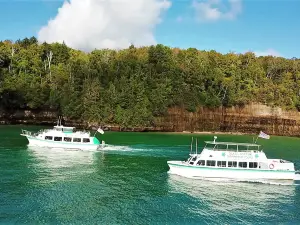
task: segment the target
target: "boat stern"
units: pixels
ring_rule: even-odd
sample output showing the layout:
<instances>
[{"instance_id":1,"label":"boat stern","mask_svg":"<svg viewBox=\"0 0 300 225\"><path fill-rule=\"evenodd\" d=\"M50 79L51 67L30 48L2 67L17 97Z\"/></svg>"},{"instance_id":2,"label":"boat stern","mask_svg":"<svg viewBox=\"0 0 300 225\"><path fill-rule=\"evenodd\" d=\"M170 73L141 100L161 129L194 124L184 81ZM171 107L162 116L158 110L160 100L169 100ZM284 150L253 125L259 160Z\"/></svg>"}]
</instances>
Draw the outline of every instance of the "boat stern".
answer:
<instances>
[{"instance_id":1,"label":"boat stern","mask_svg":"<svg viewBox=\"0 0 300 225\"><path fill-rule=\"evenodd\" d=\"M100 145L100 141L95 137L93 137L93 144L98 145Z\"/></svg>"},{"instance_id":2,"label":"boat stern","mask_svg":"<svg viewBox=\"0 0 300 225\"><path fill-rule=\"evenodd\" d=\"M105 147L106 146L104 141L102 140L100 144L100 141L97 139L99 138L93 137L93 143L98 146L97 149L98 150L103 150Z\"/></svg>"}]
</instances>

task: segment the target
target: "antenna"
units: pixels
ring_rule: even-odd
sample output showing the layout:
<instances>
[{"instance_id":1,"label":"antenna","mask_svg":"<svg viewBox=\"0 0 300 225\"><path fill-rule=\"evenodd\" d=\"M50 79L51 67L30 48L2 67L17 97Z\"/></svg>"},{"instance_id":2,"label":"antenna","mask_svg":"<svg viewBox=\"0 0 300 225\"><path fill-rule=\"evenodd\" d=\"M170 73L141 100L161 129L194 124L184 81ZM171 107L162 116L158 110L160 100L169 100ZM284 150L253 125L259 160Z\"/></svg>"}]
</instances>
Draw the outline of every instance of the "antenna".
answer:
<instances>
[{"instance_id":1,"label":"antenna","mask_svg":"<svg viewBox=\"0 0 300 225\"><path fill-rule=\"evenodd\" d=\"M61 126L61 116L58 116L57 126Z\"/></svg>"},{"instance_id":2,"label":"antenna","mask_svg":"<svg viewBox=\"0 0 300 225\"><path fill-rule=\"evenodd\" d=\"M192 146L193 142L193 138L192 136L191 146L190 155L192 152Z\"/></svg>"},{"instance_id":3,"label":"antenna","mask_svg":"<svg viewBox=\"0 0 300 225\"><path fill-rule=\"evenodd\" d=\"M196 156L197 154L197 137L196 139Z\"/></svg>"}]
</instances>

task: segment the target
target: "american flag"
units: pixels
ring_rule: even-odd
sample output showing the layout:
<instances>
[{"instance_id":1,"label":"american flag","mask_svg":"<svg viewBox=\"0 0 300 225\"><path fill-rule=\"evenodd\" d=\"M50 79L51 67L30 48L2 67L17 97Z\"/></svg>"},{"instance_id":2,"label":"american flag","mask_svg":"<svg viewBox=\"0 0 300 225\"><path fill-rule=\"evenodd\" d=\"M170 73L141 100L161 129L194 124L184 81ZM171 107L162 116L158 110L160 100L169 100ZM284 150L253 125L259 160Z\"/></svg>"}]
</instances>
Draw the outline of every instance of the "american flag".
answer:
<instances>
[{"instance_id":1,"label":"american flag","mask_svg":"<svg viewBox=\"0 0 300 225\"><path fill-rule=\"evenodd\" d=\"M259 137L265 139L270 139L270 136L261 131L260 132L258 136Z\"/></svg>"}]
</instances>

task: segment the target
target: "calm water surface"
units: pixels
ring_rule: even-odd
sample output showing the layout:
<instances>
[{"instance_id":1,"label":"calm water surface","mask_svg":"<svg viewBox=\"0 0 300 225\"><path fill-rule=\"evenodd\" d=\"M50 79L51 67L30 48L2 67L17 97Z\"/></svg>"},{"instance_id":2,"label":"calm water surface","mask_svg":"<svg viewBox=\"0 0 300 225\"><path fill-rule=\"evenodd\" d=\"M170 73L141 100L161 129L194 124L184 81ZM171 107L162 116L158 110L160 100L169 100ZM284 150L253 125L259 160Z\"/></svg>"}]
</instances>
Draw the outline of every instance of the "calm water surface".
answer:
<instances>
[{"instance_id":1,"label":"calm water surface","mask_svg":"<svg viewBox=\"0 0 300 225\"><path fill-rule=\"evenodd\" d=\"M82 152L54 150L27 147L27 139L19 135L21 130L24 126L0 126L0 224L7 224L263 224L300 224L300 188L299 183L288 185L220 181L192 180L168 174L167 160L184 160L188 157L191 134L143 133L120 133L108 132L103 135L104 140L110 145L108 150L101 152ZM300 167L300 139L283 137L271 137L270 141L259 139L259 144L263 144L267 157L283 158L294 162L298 171ZM249 136L218 135L218 141L251 142L253 137ZM203 140L213 140L213 135L192 135L199 138L199 150L203 145ZM41 127L25 127L36 132Z\"/></svg>"}]
</instances>

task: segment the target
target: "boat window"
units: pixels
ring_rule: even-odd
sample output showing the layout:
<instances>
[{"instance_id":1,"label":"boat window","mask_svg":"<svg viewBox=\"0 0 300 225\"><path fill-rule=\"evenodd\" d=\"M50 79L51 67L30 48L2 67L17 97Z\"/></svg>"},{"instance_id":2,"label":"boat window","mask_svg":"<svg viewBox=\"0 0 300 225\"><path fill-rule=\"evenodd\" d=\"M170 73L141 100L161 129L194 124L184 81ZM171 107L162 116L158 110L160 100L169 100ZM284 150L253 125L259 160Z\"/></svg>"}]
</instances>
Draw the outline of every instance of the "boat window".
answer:
<instances>
[{"instance_id":1,"label":"boat window","mask_svg":"<svg viewBox=\"0 0 300 225\"><path fill-rule=\"evenodd\" d=\"M205 148L208 149L213 149L217 146L214 144L206 144Z\"/></svg>"},{"instance_id":2,"label":"boat window","mask_svg":"<svg viewBox=\"0 0 300 225\"><path fill-rule=\"evenodd\" d=\"M54 141L62 141L62 137L54 137Z\"/></svg>"},{"instance_id":3,"label":"boat window","mask_svg":"<svg viewBox=\"0 0 300 225\"><path fill-rule=\"evenodd\" d=\"M259 146L249 146L248 150L257 151L259 151Z\"/></svg>"},{"instance_id":4,"label":"boat window","mask_svg":"<svg viewBox=\"0 0 300 225\"><path fill-rule=\"evenodd\" d=\"M227 145L223 145L220 144L216 145L215 151L216 150L222 150L220 151L225 150L227 149Z\"/></svg>"},{"instance_id":5,"label":"boat window","mask_svg":"<svg viewBox=\"0 0 300 225\"><path fill-rule=\"evenodd\" d=\"M226 161L217 161L217 166L220 167L226 167Z\"/></svg>"},{"instance_id":6,"label":"boat window","mask_svg":"<svg viewBox=\"0 0 300 225\"><path fill-rule=\"evenodd\" d=\"M228 167L237 167L237 162L235 161L228 161Z\"/></svg>"},{"instance_id":7,"label":"boat window","mask_svg":"<svg viewBox=\"0 0 300 225\"><path fill-rule=\"evenodd\" d=\"M53 137L51 136L45 136L45 140L52 140Z\"/></svg>"},{"instance_id":8,"label":"boat window","mask_svg":"<svg viewBox=\"0 0 300 225\"><path fill-rule=\"evenodd\" d=\"M90 139L88 138L83 138L83 142L85 143L89 143L90 141Z\"/></svg>"},{"instance_id":9,"label":"boat window","mask_svg":"<svg viewBox=\"0 0 300 225\"><path fill-rule=\"evenodd\" d=\"M258 167L258 163L256 162L249 162L249 168L257 168Z\"/></svg>"},{"instance_id":10,"label":"boat window","mask_svg":"<svg viewBox=\"0 0 300 225\"><path fill-rule=\"evenodd\" d=\"M194 164L195 160L196 162L197 156L194 156L190 161L189 164Z\"/></svg>"},{"instance_id":11,"label":"boat window","mask_svg":"<svg viewBox=\"0 0 300 225\"><path fill-rule=\"evenodd\" d=\"M205 160L199 160L197 163L197 165L204 166L205 166Z\"/></svg>"},{"instance_id":12,"label":"boat window","mask_svg":"<svg viewBox=\"0 0 300 225\"><path fill-rule=\"evenodd\" d=\"M70 137L64 137L64 141L67 142L71 142L72 138Z\"/></svg>"},{"instance_id":13,"label":"boat window","mask_svg":"<svg viewBox=\"0 0 300 225\"><path fill-rule=\"evenodd\" d=\"M71 129L69 128L64 128L63 131L67 133L72 133L73 131L72 127Z\"/></svg>"},{"instance_id":14,"label":"boat window","mask_svg":"<svg viewBox=\"0 0 300 225\"><path fill-rule=\"evenodd\" d=\"M207 160L207 166L212 166L213 168L216 164L216 161L214 160Z\"/></svg>"},{"instance_id":15,"label":"boat window","mask_svg":"<svg viewBox=\"0 0 300 225\"><path fill-rule=\"evenodd\" d=\"M81 142L81 138L73 138L73 142Z\"/></svg>"},{"instance_id":16,"label":"boat window","mask_svg":"<svg viewBox=\"0 0 300 225\"><path fill-rule=\"evenodd\" d=\"M247 168L247 162L239 162L239 167L243 168Z\"/></svg>"},{"instance_id":17,"label":"boat window","mask_svg":"<svg viewBox=\"0 0 300 225\"><path fill-rule=\"evenodd\" d=\"M228 148L227 149L231 151L237 151L238 147L237 145L228 145Z\"/></svg>"},{"instance_id":18,"label":"boat window","mask_svg":"<svg viewBox=\"0 0 300 225\"><path fill-rule=\"evenodd\" d=\"M249 146L245 145L238 145L238 151L245 151L249 150Z\"/></svg>"}]
</instances>

